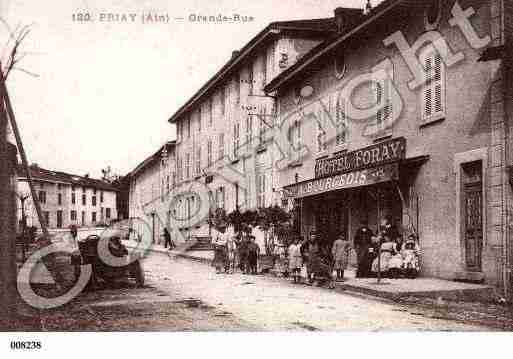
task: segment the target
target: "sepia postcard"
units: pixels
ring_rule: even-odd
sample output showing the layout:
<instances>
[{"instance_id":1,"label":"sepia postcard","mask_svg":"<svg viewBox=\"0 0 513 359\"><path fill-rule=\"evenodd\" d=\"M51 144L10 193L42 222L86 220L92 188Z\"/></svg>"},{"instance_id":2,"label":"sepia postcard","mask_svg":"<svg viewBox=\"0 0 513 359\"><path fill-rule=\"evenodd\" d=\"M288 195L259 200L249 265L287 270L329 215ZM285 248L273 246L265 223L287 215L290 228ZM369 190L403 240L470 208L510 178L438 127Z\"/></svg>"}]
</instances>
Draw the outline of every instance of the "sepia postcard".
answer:
<instances>
[{"instance_id":1,"label":"sepia postcard","mask_svg":"<svg viewBox=\"0 0 513 359\"><path fill-rule=\"evenodd\" d=\"M360 349L378 351L373 356L414 355L422 341L408 348L407 336L418 332L446 333L512 332L513 324L513 0L185 0L76 0L60 1L0 0L0 328L3 352L48 355L61 337L73 352L87 340L92 350L117 355L113 346L123 346L123 357L160 343L183 347L172 355L212 355L209 349L221 344L227 355L262 356L273 341L280 349L271 356L335 355L329 347L343 341L347 356L353 334ZM303 351L298 343L316 332L320 342ZM459 349L482 342L465 339L459 344L447 343L459 357ZM281 334L255 340L252 332ZM444 348L444 336L439 336L432 348ZM378 335L399 332L406 336L389 338ZM88 347L73 356L86 355Z\"/></svg>"}]
</instances>

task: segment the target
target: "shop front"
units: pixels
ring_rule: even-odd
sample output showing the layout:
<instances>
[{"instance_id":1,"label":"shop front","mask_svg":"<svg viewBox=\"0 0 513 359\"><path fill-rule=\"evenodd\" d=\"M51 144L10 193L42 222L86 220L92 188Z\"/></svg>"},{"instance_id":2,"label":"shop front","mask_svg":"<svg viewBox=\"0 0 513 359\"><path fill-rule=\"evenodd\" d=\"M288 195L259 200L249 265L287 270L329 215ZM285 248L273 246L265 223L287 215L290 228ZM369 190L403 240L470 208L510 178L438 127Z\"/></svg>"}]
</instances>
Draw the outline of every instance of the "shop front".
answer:
<instances>
[{"instance_id":1,"label":"shop front","mask_svg":"<svg viewBox=\"0 0 513 359\"><path fill-rule=\"evenodd\" d=\"M317 160L313 179L291 185L284 188L284 193L295 200L298 207L299 218L298 219L301 235L306 238L312 230L318 231L325 246L330 246L339 235L345 235L351 242L357 229L366 221L372 230L376 231L381 218L388 217L401 231L416 232L417 224L415 213L411 209L411 192L410 188L416 174L417 161L405 160L406 142L405 138L396 138L354 151L327 158Z\"/></svg>"}]
</instances>

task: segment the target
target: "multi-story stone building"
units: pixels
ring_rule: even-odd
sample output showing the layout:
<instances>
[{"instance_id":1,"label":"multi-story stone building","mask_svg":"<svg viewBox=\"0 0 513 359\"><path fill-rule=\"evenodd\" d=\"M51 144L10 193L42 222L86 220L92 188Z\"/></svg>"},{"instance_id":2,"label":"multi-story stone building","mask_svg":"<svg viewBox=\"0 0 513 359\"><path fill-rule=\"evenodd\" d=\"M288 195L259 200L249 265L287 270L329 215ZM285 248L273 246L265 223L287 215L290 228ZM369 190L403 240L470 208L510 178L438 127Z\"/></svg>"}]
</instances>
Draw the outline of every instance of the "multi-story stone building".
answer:
<instances>
[{"instance_id":1,"label":"multi-story stone building","mask_svg":"<svg viewBox=\"0 0 513 359\"><path fill-rule=\"evenodd\" d=\"M422 252L422 273L427 276L479 280L507 289L511 288L511 220L512 190L510 182L510 170L513 163L511 122L512 66L511 51L513 6L510 1L494 0L479 1L469 0L386 0L367 14L356 26L351 24L335 37L317 47L270 82L265 91L278 98L281 132L285 131L289 140L281 152L292 155L280 163L279 184L287 198L297 206L303 236L315 228L324 233L325 240L332 241L340 232L351 238L365 218L375 230L379 218L385 215L392 217L404 234L415 233L419 235Z\"/></svg>"},{"instance_id":2,"label":"multi-story stone building","mask_svg":"<svg viewBox=\"0 0 513 359\"><path fill-rule=\"evenodd\" d=\"M72 225L79 227L91 227L108 224L113 220L117 219L117 212L116 203L117 189L109 183L93 178L44 169L36 165L30 165L30 172L46 223L50 229L68 228ZM21 224L22 214L22 208L24 209L28 226L41 227L38 218L25 172L22 166L18 166L18 217ZM21 198L26 198L22 207Z\"/></svg>"},{"instance_id":3,"label":"multi-story stone building","mask_svg":"<svg viewBox=\"0 0 513 359\"><path fill-rule=\"evenodd\" d=\"M211 209L222 208L228 213L237 208L241 210L269 206L276 202L278 183L273 164L277 155L270 146L277 108L273 98L265 95L263 88L273 78L294 64L313 48L337 33L337 22L335 18L304 20L272 23L247 43L242 49L233 52L231 59L190 99L168 120L177 126L176 161L177 167L177 193L188 191L192 182L201 182L209 188ZM189 236L206 236L212 232L206 220L192 221L181 221L181 229ZM201 202L192 195L178 201L176 209L182 218L190 218ZM361 10L348 10L349 17L354 23L361 15ZM262 243L263 233L256 232L257 242Z\"/></svg>"},{"instance_id":4,"label":"multi-story stone building","mask_svg":"<svg viewBox=\"0 0 513 359\"><path fill-rule=\"evenodd\" d=\"M176 141L169 141L141 163L132 171L127 176L129 183L129 217L143 219L150 228L153 241L159 243L161 242L164 226L169 224L170 213L169 208L166 209L164 219L153 209L153 205L160 205L167 197L172 188L176 186L175 142ZM142 228L133 228L135 229L142 233Z\"/></svg>"}]
</instances>

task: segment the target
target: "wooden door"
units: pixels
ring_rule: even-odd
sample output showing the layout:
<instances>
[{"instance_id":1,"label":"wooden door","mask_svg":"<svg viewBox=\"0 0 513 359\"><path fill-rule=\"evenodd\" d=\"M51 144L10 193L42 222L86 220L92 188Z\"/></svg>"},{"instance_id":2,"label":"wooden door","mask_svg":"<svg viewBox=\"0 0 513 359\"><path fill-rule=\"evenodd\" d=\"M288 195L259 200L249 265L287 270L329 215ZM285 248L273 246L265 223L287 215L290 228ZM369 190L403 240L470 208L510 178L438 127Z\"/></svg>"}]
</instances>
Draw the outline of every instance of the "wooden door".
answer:
<instances>
[{"instance_id":1,"label":"wooden door","mask_svg":"<svg viewBox=\"0 0 513 359\"><path fill-rule=\"evenodd\" d=\"M483 222L482 183L476 183L474 184L467 184L464 191L465 197L465 204L464 208L465 212L465 253L467 270L472 271L481 271L482 267L483 228Z\"/></svg>"}]
</instances>

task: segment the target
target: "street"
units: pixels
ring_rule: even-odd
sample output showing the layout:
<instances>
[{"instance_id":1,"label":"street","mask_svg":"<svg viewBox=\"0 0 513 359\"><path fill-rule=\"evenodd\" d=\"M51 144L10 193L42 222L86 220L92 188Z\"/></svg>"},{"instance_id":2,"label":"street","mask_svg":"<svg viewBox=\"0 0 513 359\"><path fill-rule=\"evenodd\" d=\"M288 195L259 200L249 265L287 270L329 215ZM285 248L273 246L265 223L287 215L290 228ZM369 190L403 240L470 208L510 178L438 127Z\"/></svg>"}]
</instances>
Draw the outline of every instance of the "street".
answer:
<instances>
[{"instance_id":1,"label":"street","mask_svg":"<svg viewBox=\"0 0 513 359\"><path fill-rule=\"evenodd\" d=\"M43 330L117 331L121 330L202 331L376 331L480 331L492 329L485 326L447 319L431 309L399 304L361 295L336 292L323 288L292 284L288 280L267 275L216 274L213 268L205 264L177 258L172 258L160 253L152 253L143 261L147 279L147 286L141 289L125 284L120 284L119 288L111 288L83 294L71 303L62 308L44 313L41 320Z\"/></svg>"}]
</instances>

